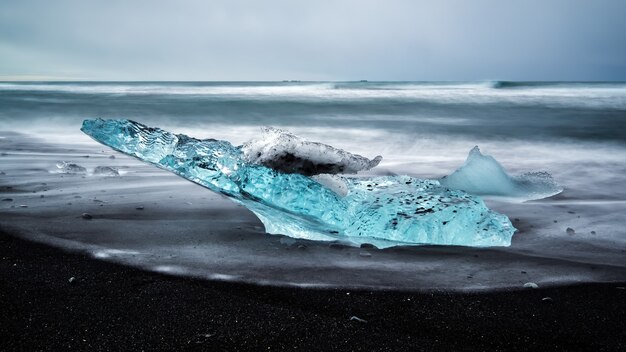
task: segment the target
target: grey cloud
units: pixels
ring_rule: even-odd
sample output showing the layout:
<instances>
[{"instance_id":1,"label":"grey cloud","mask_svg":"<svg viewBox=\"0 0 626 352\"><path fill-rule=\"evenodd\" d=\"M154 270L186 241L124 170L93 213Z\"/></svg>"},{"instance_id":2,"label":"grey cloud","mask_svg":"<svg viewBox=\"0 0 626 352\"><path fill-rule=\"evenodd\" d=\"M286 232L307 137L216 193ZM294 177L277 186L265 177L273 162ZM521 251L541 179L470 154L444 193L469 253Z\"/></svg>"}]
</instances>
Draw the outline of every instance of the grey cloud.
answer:
<instances>
[{"instance_id":1,"label":"grey cloud","mask_svg":"<svg viewBox=\"0 0 626 352\"><path fill-rule=\"evenodd\" d=\"M118 80L275 80L283 79L334 80L368 79L377 80L469 80L492 79L530 80L626 80L626 2L618 0L584 1L580 0L444 1L182 1L25 1L4 1L0 5L0 75L39 75Z\"/></svg>"}]
</instances>

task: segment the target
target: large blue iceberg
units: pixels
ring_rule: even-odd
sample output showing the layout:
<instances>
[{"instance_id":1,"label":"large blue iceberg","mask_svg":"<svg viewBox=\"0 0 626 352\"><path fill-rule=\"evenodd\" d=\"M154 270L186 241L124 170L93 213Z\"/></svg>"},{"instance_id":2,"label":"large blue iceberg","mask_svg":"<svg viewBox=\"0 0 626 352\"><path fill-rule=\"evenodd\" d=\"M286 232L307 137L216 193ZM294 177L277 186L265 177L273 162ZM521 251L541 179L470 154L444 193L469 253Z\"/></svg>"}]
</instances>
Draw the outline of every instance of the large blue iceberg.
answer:
<instances>
[{"instance_id":1,"label":"large blue iceberg","mask_svg":"<svg viewBox=\"0 0 626 352\"><path fill-rule=\"evenodd\" d=\"M244 205L259 217L268 233L315 240L341 240L357 244L371 243L379 247L422 244L481 246L509 246L515 229L508 218L488 209L480 198L462 191L445 188L436 180L423 180L407 176L355 177L314 175L321 173L355 172L373 167L380 161L380 156L372 160L317 143L303 143L278 130L270 130L272 143L254 141L238 147L226 141L207 139L201 140L151 127L129 120L95 120L84 120L81 130L102 144L160 167L216 192L223 194ZM328 158L317 160L310 155L329 154L336 161L328 162ZM285 137L292 143L283 144ZM305 152L297 152L299 146Z\"/></svg>"}]
</instances>

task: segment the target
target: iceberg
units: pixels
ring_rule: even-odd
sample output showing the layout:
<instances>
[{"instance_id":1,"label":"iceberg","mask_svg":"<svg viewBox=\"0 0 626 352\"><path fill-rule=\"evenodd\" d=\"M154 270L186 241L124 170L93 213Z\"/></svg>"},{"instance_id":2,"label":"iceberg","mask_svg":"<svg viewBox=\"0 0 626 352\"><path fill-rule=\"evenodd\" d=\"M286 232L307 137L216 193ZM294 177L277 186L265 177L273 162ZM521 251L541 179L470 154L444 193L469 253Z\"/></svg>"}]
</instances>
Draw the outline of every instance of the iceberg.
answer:
<instances>
[{"instance_id":1,"label":"iceberg","mask_svg":"<svg viewBox=\"0 0 626 352\"><path fill-rule=\"evenodd\" d=\"M476 145L470 152L464 164L451 174L440 179L440 184L447 188L459 190L482 196L497 196L521 200L532 200L545 198L558 194L564 190L557 184L548 172L530 172L515 176L510 176L499 162L491 156L482 154Z\"/></svg>"},{"instance_id":2,"label":"iceberg","mask_svg":"<svg viewBox=\"0 0 626 352\"><path fill-rule=\"evenodd\" d=\"M372 160L327 146L304 141L280 130L268 130L272 136L235 147L227 141L211 139L197 139L181 134L175 134L128 120L95 120L84 120L81 130L95 140L116 150L157 166L228 197L252 211L264 224L266 232L313 240L339 240L355 244L370 243L382 248L400 245L430 244L476 246L509 246L515 229L508 218L487 208L480 198L462 191L447 189L437 180L423 180L407 176L351 177L336 175L308 176L319 173L354 172L372 167L380 161L380 156ZM281 144L284 137L289 141L286 145ZM286 153L294 155L285 160Z\"/></svg>"}]
</instances>

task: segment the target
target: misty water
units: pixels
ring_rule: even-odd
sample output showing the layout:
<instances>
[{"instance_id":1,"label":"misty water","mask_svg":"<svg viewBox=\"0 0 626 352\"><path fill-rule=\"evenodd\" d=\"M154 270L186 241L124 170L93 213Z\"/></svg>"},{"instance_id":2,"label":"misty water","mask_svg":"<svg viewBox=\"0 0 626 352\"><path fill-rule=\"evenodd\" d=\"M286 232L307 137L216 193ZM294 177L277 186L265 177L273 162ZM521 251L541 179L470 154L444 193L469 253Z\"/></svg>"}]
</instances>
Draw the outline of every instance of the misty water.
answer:
<instances>
[{"instance_id":1,"label":"misty water","mask_svg":"<svg viewBox=\"0 0 626 352\"><path fill-rule=\"evenodd\" d=\"M4 201L0 202L0 229L70 249L85 250L97 257L159 271L228 280L287 285L425 289L483 289L521 286L529 280L545 286L562 283L623 280L626 276L624 216L626 206L626 83L420 82L352 82L130 83L110 82L40 83L0 83L0 193ZM462 165L469 151L477 144L485 154L494 156L512 174L543 170L549 172L564 189L561 194L545 199L525 202L496 197L482 197L490 208L509 217L517 230L510 247L481 249L443 246L402 247L390 249L360 248L267 235L259 221L249 211L200 187L98 145L79 131L84 118L127 118L190 136L228 140L237 145L256 136L265 125L288 129L298 135L371 158L381 154L384 158L379 166L363 174L368 176L405 175L420 178L440 178ZM60 160L87 168L85 174L62 174L56 166ZM97 166L110 166L120 171L118 176L93 175ZM86 221L80 214L89 213L93 218Z\"/></svg>"}]
</instances>

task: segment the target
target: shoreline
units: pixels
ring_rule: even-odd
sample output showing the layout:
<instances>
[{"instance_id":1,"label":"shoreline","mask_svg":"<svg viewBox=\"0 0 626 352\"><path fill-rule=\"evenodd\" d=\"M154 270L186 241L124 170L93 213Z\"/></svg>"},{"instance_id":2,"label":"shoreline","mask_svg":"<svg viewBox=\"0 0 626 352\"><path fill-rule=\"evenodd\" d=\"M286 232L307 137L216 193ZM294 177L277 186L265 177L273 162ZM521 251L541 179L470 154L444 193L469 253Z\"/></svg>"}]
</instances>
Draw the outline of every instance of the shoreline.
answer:
<instances>
[{"instance_id":1,"label":"shoreline","mask_svg":"<svg viewBox=\"0 0 626 352\"><path fill-rule=\"evenodd\" d=\"M594 284L487 292L398 292L334 289L312 289L260 286L238 283L220 282L156 273L92 258L85 254L71 252L18 238L0 229L0 299L3 303L0 324L2 350L54 350L58 349L101 350L181 349L192 350L416 350L527 350L531 349L600 350L619 350L626 347L626 283Z\"/></svg>"},{"instance_id":2,"label":"shoreline","mask_svg":"<svg viewBox=\"0 0 626 352\"><path fill-rule=\"evenodd\" d=\"M80 147L62 144L49 144L30 136L0 132L2 171L0 180L0 227L23 238L59 247L81 249L93 256L148 270L207 279L274 285L327 288L332 287L405 290L451 290L466 291L520 288L527 282L536 282L540 287L588 282L622 282L626 276L623 258L625 251L621 214L626 203L615 204L606 194L586 195L577 191L575 182L560 196L537 202L512 203L494 199L485 199L490 208L508 216L518 229L510 247L404 246L384 249L349 247L338 244L266 234L260 220L246 209L221 196L167 172L120 154L91 145ZM56 166L62 160L87 169L85 173L65 173ZM119 171L119 175L97 175L92 171L99 167L112 168ZM83 213L89 214L89 219L82 218ZM565 231L571 227L575 234Z\"/></svg>"}]
</instances>

